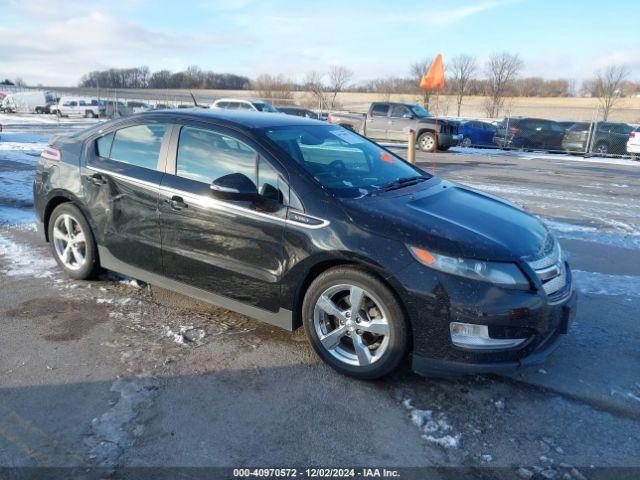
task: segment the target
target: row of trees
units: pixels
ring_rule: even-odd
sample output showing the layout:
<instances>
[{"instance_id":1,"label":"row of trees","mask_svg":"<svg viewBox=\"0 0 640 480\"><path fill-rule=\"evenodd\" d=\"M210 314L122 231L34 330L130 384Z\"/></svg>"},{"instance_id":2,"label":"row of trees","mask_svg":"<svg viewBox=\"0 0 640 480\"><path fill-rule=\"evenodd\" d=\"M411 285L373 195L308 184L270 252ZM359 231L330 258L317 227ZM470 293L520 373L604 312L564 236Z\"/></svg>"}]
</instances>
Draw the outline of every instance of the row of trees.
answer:
<instances>
[{"instance_id":1,"label":"row of trees","mask_svg":"<svg viewBox=\"0 0 640 480\"><path fill-rule=\"evenodd\" d=\"M222 74L203 70L194 65L179 73L163 70L151 73L147 66L124 69L113 69L91 72L81 77L80 86L99 88L157 88L251 89L257 91L260 97L271 101L291 99L294 91L308 91L312 98L312 103L322 109L336 109L338 96L342 91L352 91L381 93L388 98L395 93L409 93L418 95L426 108L432 107L431 100L435 92L419 90L418 84L434 59L428 57L409 66L409 76L380 78L353 84L353 73L347 66L333 65L326 72L310 71L302 82L294 82L282 75L263 74L254 80L234 74ZM593 78L583 82L578 93L574 81L566 79L546 79L539 77L520 77L524 64L518 53L502 52L491 56L482 64L472 55L458 55L445 64L447 81L443 94L455 97L456 114L460 115L464 98L473 95L486 96L484 108L487 116L494 118L503 113L505 99L511 97L564 97L578 94L599 98L605 120L619 97L640 92L640 83L628 82L629 70L624 66L611 66L595 74Z\"/></svg>"},{"instance_id":2,"label":"row of trees","mask_svg":"<svg viewBox=\"0 0 640 480\"><path fill-rule=\"evenodd\" d=\"M149 67L142 66L133 68L113 69L89 72L82 77L79 84L81 87L102 88L154 88L163 89L167 88L240 89L247 89L250 85L250 78L230 73L217 73L210 71L205 71L196 66L191 66L184 71L174 72L167 70L162 70L151 73Z\"/></svg>"}]
</instances>

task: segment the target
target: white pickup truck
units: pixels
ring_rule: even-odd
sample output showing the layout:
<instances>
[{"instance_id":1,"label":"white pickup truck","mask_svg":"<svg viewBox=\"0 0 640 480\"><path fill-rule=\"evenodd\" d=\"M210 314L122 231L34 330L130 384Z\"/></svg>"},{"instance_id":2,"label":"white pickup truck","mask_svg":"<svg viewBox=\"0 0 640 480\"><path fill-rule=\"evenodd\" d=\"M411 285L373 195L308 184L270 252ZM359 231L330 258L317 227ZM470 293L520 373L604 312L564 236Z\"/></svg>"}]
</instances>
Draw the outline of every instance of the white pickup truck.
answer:
<instances>
[{"instance_id":1,"label":"white pickup truck","mask_svg":"<svg viewBox=\"0 0 640 480\"><path fill-rule=\"evenodd\" d=\"M57 105L51 107L51 111L61 116L83 116L86 118L97 118L105 115L105 107L104 102L94 99L88 98L66 97L61 97Z\"/></svg>"}]
</instances>

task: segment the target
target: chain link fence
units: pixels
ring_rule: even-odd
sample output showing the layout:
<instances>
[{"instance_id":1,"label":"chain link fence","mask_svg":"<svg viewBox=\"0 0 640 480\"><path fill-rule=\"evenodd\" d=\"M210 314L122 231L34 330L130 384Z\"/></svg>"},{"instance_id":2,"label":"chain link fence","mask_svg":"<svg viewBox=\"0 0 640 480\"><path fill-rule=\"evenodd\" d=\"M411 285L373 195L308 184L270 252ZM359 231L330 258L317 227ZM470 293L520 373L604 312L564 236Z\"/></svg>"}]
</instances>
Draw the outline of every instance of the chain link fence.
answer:
<instances>
[{"instance_id":1,"label":"chain link fence","mask_svg":"<svg viewBox=\"0 0 640 480\"><path fill-rule=\"evenodd\" d=\"M431 100L429 104L431 112L441 118L458 120L462 147L533 151L589 156L638 157L628 146L629 140L640 124L640 102L620 106L609 113L607 121L603 120L603 111L595 105L596 99L537 98L528 100L506 99L501 118L487 118L482 98L470 97L464 100L458 117L454 98L443 96L437 101ZM199 106L207 106L222 97L268 101L277 107L294 107L310 109L322 119L328 113L338 111L360 113L367 112L372 101L419 102L417 95L402 94L383 97L374 94L340 93L334 98L329 94L315 95L310 92L285 92L286 94L244 91L168 90L141 89L129 90L91 88L61 88L48 90L0 85L0 111L30 115L52 113L62 116L74 117L111 118L149 110L194 107L194 98Z\"/></svg>"}]
</instances>

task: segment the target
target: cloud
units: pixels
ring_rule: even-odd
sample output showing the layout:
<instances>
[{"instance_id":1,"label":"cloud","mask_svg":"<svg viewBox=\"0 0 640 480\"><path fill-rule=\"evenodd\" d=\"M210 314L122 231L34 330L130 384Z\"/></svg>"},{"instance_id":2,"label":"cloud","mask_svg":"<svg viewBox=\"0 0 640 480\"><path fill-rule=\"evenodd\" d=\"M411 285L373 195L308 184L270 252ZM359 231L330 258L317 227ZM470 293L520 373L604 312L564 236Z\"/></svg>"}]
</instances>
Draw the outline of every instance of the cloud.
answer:
<instances>
[{"instance_id":1,"label":"cloud","mask_svg":"<svg viewBox=\"0 0 640 480\"><path fill-rule=\"evenodd\" d=\"M75 15L66 19L44 23L35 34L25 36L23 27L0 28L0 45L4 46L0 51L0 70L4 76L13 77L19 76L30 82L36 82L54 85L76 83L81 75L91 70L103 68L135 66L145 64L166 68L166 60L171 59L175 69L175 57L186 58L204 48L228 44L234 40L226 34L204 33L180 33L149 29L132 22L124 21L115 16L99 12L91 12L83 16ZM188 65L179 65L182 69Z\"/></svg>"}]
</instances>

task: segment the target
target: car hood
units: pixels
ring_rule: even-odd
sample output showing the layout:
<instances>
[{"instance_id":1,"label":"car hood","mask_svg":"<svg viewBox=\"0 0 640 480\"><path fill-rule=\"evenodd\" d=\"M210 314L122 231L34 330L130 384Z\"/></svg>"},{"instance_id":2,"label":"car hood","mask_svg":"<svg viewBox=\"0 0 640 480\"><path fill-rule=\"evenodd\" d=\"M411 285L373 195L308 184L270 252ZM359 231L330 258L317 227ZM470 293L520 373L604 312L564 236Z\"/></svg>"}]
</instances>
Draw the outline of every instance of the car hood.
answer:
<instances>
[{"instance_id":1,"label":"car hood","mask_svg":"<svg viewBox=\"0 0 640 480\"><path fill-rule=\"evenodd\" d=\"M377 196L343 201L353 223L361 226L372 234L390 236L405 243L431 249L448 255L499 261L509 261L541 258L553 245L553 239L547 228L536 218L504 200L443 180L434 178L417 186L384 193Z\"/></svg>"}]
</instances>

